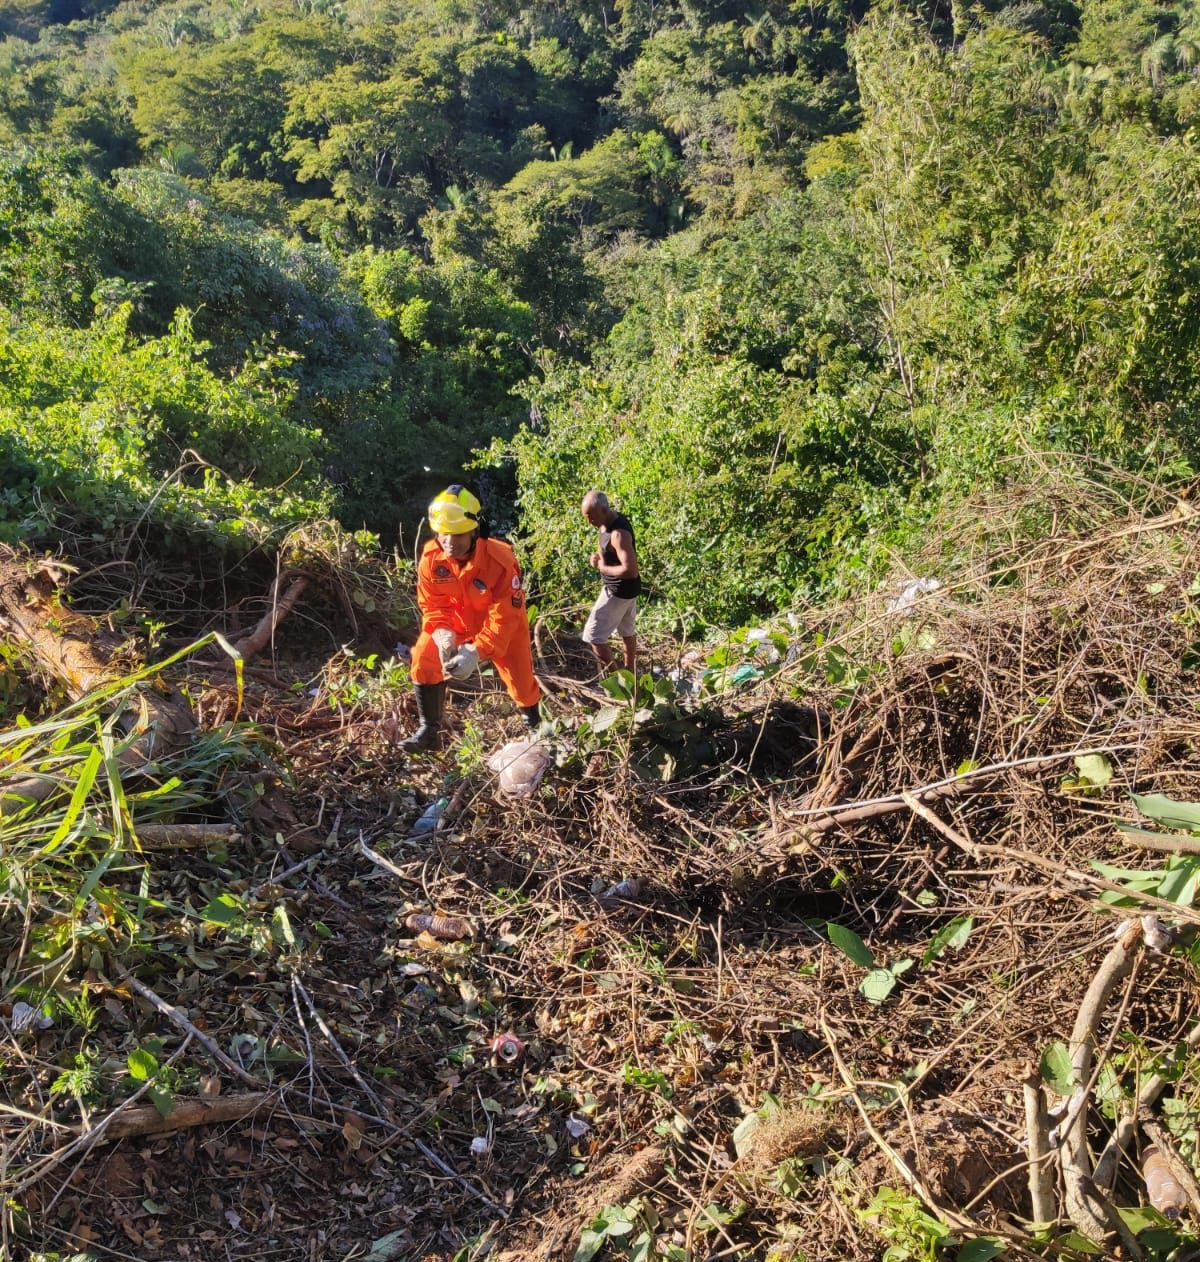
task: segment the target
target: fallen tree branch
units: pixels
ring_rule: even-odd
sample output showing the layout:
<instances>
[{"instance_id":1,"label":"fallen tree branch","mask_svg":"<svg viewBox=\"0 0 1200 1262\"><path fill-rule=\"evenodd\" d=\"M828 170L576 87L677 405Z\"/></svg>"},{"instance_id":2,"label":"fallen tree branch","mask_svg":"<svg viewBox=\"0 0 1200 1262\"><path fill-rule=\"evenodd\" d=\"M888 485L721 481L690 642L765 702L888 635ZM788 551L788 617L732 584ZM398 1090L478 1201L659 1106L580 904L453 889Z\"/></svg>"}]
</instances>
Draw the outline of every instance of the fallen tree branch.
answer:
<instances>
[{"instance_id":1,"label":"fallen tree branch","mask_svg":"<svg viewBox=\"0 0 1200 1262\"><path fill-rule=\"evenodd\" d=\"M421 883L418 879L406 874L399 867L370 847L360 834L359 848L362 854L371 862L405 882L420 887Z\"/></svg>"},{"instance_id":2,"label":"fallen tree branch","mask_svg":"<svg viewBox=\"0 0 1200 1262\"><path fill-rule=\"evenodd\" d=\"M202 848L214 843L229 843L240 839L242 834L235 824L147 824L135 826L136 836L144 849L157 850Z\"/></svg>"},{"instance_id":3,"label":"fallen tree branch","mask_svg":"<svg viewBox=\"0 0 1200 1262\"><path fill-rule=\"evenodd\" d=\"M138 994L147 1000L163 1015L199 1042L216 1062L244 1083L253 1087L262 1088L262 1082L250 1074L219 1048L211 1038L200 1030L174 1006L168 1003L128 971L118 965L118 973L131 987Z\"/></svg>"},{"instance_id":4,"label":"fallen tree branch","mask_svg":"<svg viewBox=\"0 0 1200 1262\"><path fill-rule=\"evenodd\" d=\"M285 573L276 578L271 587L269 595L270 607L251 632L233 645L245 662L273 642L275 632L281 621L286 618L311 582L305 575L296 576L280 597L280 590L284 581L292 575Z\"/></svg>"},{"instance_id":5,"label":"fallen tree branch","mask_svg":"<svg viewBox=\"0 0 1200 1262\"><path fill-rule=\"evenodd\" d=\"M13 780L6 785L0 793L0 816L17 814L31 804L44 801L52 795L58 786L58 781L49 776L30 774Z\"/></svg>"},{"instance_id":6,"label":"fallen tree branch","mask_svg":"<svg viewBox=\"0 0 1200 1262\"><path fill-rule=\"evenodd\" d=\"M1052 1155L1049 1142L1049 1130L1045 1097L1038 1072L1030 1065L1023 1080L1023 1087L1029 1159L1028 1175L1032 1220L1037 1223L1053 1223L1057 1218L1050 1164Z\"/></svg>"},{"instance_id":7,"label":"fallen tree branch","mask_svg":"<svg viewBox=\"0 0 1200 1262\"><path fill-rule=\"evenodd\" d=\"M941 1205L928 1186L880 1132L872 1120L860 1097L858 1084L854 1079L845 1063L835 1038L825 1021L821 1018L820 1027L838 1073L858 1111L865 1128L874 1142L900 1176L935 1215L952 1226L974 1230L973 1221Z\"/></svg>"},{"instance_id":8,"label":"fallen tree branch","mask_svg":"<svg viewBox=\"0 0 1200 1262\"><path fill-rule=\"evenodd\" d=\"M145 1095L154 1084L154 1078L147 1078L133 1094L91 1127L64 1146L46 1155L25 1171L22 1178L11 1186L0 1180L0 1185L6 1199L13 1200L37 1183L52 1169L64 1163L78 1153L81 1157L106 1139L108 1130ZM189 1033L178 1048L171 1054L166 1063L170 1065L186 1051L193 1038Z\"/></svg>"},{"instance_id":9,"label":"fallen tree branch","mask_svg":"<svg viewBox=\"0 0 1200 1262\"><path fill-rule=\"evenodd\" d=\"M97 1120L92 1130L103 1128L103 1133L96 1142L107 1142L130 1137L164 1133L204 1125L240 1120L253 1114L265 1104L279 1096L276 1092L264 1091L224 1096L198 1097L174 1100L169 1111L165 1116L154 1105L143 1105L128 1109L120 1109ZM80 1131L85 1136L92 1132Z\"/></svg>"},{"instance_id":10,"label":"fallen tree branch","mask_svg":"<svg viewBox=\"0 0 1200 1262\"><path fill-rule=\"evenodd\" d=\"M1065 883L1085 886L1097 890L1117 893L1138 903L1170 913L1174 918L1200 925L1200 911L1147 893L1135 890L1093 873L1086 872L1056 860L1015 847L972 842L917 800L913 793L902 791L900 796L908 807L974 859L990 856L1019 861L1063 879ZM1112 906L1104 909L1123 915L1127 909Z\"/></svg>"},{"instance_id":11,"label":"fallen tree branch","mask_svg":"<svg viewBox=\"0 0 1200 1262\"><path fill-rule=\"evenodd\" d=\"M1164 852L1190 854L1200 854L1200 837L1190 834L1168 833L1158 833L1154 831L1128 827L1118 829L1118 839L1147 849Z\"/></svg>"},{"instance_id":12,"label":"fallen tree branch","mask_svg":"<svg viewBox=\"0 0 1200 1262\"><path fill-rule=\"evenodd\" d=\"M1098 1027L1114 990L1130 973L1141 956L1142 927L1138 922L1132 922L1102 961L1083 998L1069 1041L1072 1078L1084 1095L1067 1126L1060 1151L1060 1164L1063 1176L1065 1206L1069 1217L1082 1234L1100 1244L1114 1234L1121 1239L1131 1258L1143 1258L1144 1254L1134 1237L1094 1181L1092 1160L1087 1143L1090 1092L1094 1084L1093 1059Z\"/></svg>"},{"instance_id":13,"label":"fallen tree branch","mask_svg":"<svg viewBox=\"0 0 1200 1262\"><path fill-rule=\"evenodd\" d=\"M992 777L1009 770L1048 765L1092 754L1107 754L1132 749L1137 746L1122 744L1083 749L1073 749L1057 753L1002 761L953 775L907 791L913 796L922 800L945 795L954 786L953 792L972 781ZM803 808L787 812L789 821L806 820L806 827L824 831L840 822L851 822L901 809L906 804L903 791L876 798L833 805Z\"/></svg>"},{"instance_id":14,"label":"fallen tree branch","mask_svg":"<svg viewBox=\"0 0 1200 1262\"><path fill-rule=\"evenodd\" d=\"M119 658L120 642L93 619L71 609L64 599L62 586L72 567L3 547L0 551L0 615L7 630L31 652L38 665L62 684L73 702L120 681L129 671ZM150 687L138 689L125 703L121 724L137 736L120 754L122 768L136 768L187 741L197 726L189 705L176 691ZM51 792L36 782L41 778L35 777L20 791L42 801Z\"/></svg>"}]
</instances>

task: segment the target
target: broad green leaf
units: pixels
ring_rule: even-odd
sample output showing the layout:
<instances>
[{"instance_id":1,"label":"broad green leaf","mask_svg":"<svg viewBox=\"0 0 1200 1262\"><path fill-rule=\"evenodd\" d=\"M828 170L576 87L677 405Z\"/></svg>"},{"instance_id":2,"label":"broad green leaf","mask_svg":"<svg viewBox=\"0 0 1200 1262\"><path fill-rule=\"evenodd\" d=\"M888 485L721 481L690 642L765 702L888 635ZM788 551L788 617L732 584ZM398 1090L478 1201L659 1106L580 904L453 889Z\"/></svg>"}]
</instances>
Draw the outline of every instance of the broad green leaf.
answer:
<instances>
[{"instance_id":1,"label":"broad green leaf","mask_svg":"<svg viewBox=\"0 0 1200 1262\"><path fill-rule=\"evenodd\" d=\"M960 950L965 944L972 930L974 922L972 917L959 916L954 918L934 935L922 958L922 966L927 965L930 961L938 958L948 949Z\"/></svg>"},{"instance_id":2,"label":"broad green leaf","mask_svg":"<svg viewBox=\"0 0 1200 1262\"><path fill-rule=\"evenodd\" d=\"M1061 1249L1068 1249L1091 1256L1103 1256L1105 1252L1103 1247L1082 1234L1075 1231L1069 1231L1056 1238L1055 1244Z\"/></svg>"},{"instance_id":3,"label":"broad green leaf","mask_svg":"<svg viewBox=\"0 0 1200 1262\"><path fill-rule=\"evenodd\" d=\"M598 710L592 717L590 721L591 730L595 733L600 733L609 729L622 715L623 709L616 706L605 706Z\"/></svg>"},{"instance_id":4,"label":"broad green leaf","mask_svg":"<svg viewBox=\"0 0 1200 1262\"><path fill-rule=\"evenodd\" d=\"M1069 1096L1074 1089L1075 1084L1069 1051L1065 1043L1056 1040L1045 1048L1040 1059L1039 1068L1042 1080L1061 1096Z\"/></svg>"},{"instance_id":5,"label":"broad green leaf","mask_svg":"<svg viewBox=\"0 0 1200 1262\"><path fill-rule=\"evenodd\" d=\"M1180 859L1177 863L1170 860L1156 891L1159 897L1181 906L1191 906L1195 898L1200 877L1200 856L1192 856Z\"/></svg>"},{"instance_id":6,"label":"broad green leaf","mask_svg":"<svg viewBox=\"0 0 1200 1262\"><path fill-rule=\"evenodd\" d=\"M153 1054L142 1048L137 1048L127 1056L128 1071L131 1077L139 1081L144 1081L152 1077L157 1070L158 1066L157 1060Z\"/></svg>"},{"instance_id":7,"label":"broad green leaf","mask_svg":"<svg viewBox=\"0 0 1200 1262\"><path fill-rule=\"evenodd\" d=\"M231 925L244 917L244 910L239 900L234 895L224 892L210 900L201 914L204 921L224 925Z\"/></svg>"},{"instance_id":8,"label":"broad green leaf","mask_svg":"<svg viewBox=\"0 0 1200 1262\"><path fill-rule=\"evenodd\" d=\"M1122 1207L1114 1206L1116 1213L1134 1235L1138 1235L1142 1232L1154 1228L1169 1227L1169 1221L1160 1212L1149 1206L1136 1206Z\"/></svg>"},{"instance_id":9,"label":"broad green leaf","mask_svg":"<svg viewBox=\"0 0 1200 1262\"><path fill-rule=\"evenodd\" d=\"M1104 787L1110 783L1113 777L1113 768L1108 759L1102 754L1088 754L1075 757L1074 762L1081 776L1085 778L1090 784L1100 787Z\"/></svg>"},{"instance_id":10,"label":"broad green leaf","mask_svg":"<svg viewBox=\"0 0 1200 1262\"><path fill-rule=\"evenodd\" d=\"M632 698L634 691L634 682L632 674L626 669L618 669L603 680L601 686L610 696L619 701L627 701Z\"/></svg>"},{"instance_id":11,"label":"broad green leaf","mask_svg":"<svg viewBox=\"0 0 1200 1262\"><path fill-rule=\"evenodd\" d=\"M174 1097L172 1092L156 1083L149 1086L147 1093L161 1117L166 1118L170 1112L173 1104Z\"/></svg>"},{"instance_id":12,"label":"broad green leaf","mask_svg":"<svg viewBox=\"0 0 1200 1262\"><path fill-rule=\"evenodd\" d=\"M1160 794L1143 795L1133 794L1131 796L1138 810L1144 815L1170 827L1181 828L1193 832L1200 831L1200 803L1177 801Z\"/></svg>"},{"instance_id":13,"label":"broad green leaf","mask_svg":"<svg viewBox=\"0 0 1200 1262\"><path fill-rule=\"evenodd\" d=\"M897 983L896 975L888 968L877 968L871 970L864 978L859 987L859 991L872 1003L882 1003L893 991Z\"/></svg>"},{"instance_id":14,"label":"broad green leaf","mask_svg":"<svg viewBox=\"0 0 1200 1262\"><path fill-rule=\"evenodd\" d=\"M573 1256L573 1262L589 1262L598 1254L605 1244L605 1235L586 1227L581 1233L579 1243Z\"/></svg>"},{"instance_id":15,"label":"broad green leaf","mask_svg":"<svg viewBox=\"0 0 1200 1262\"><path fill-rule=\"evenodd\" d=\"M979 1237L965 1243L958 1251L956 1262L988 1262L1006 1251L1006 1245L1001 1241L992 1237Z\"/></svg>"},{"instance_id":16,"label":"broad green leaf","mask_svg":"<svg viewBox=\"0 0 1200 1262\"><path fill-rule=\"evenodd\" d=\"M833 922L827 922L826 929L830 942L845 954L854 963L865 968L873 968L875 964L874 956L860 936L852 930Z\"/></svg>"}]
</instances>

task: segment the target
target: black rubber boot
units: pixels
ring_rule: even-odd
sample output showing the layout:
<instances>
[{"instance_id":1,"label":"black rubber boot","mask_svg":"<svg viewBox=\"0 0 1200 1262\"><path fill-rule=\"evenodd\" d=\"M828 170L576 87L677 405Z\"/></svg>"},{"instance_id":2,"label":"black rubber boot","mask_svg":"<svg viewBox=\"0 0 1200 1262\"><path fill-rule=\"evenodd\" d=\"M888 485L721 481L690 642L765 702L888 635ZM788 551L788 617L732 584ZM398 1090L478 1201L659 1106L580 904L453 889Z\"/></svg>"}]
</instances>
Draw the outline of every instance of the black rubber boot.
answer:
<instances>
[{"instance_id":1,"label":"black rubber boot","mask_svg":"<svg viewBox=\"0 0 1200 1262\"><path fill-rule=\"evenodd\" d=\"M446 686L443 682L435 684L413 684L413 691L420 724L416 731L401 743L401 749L408 751L428 750L435 751L441 748L440 727Z\"/></svg>"},{"instance_id":2,"label":"black rubber boot","mask_svg":"<svg viewBox=\"0 0 1200 1262\"><path fill-rule=\"evenodd\" d=\"M532 733L537 732L541 722L540 707L540 703L536 702L532 705L527 707L520 707L519 710L526 723L528 730Z\"/></svg>"}]
</instances>

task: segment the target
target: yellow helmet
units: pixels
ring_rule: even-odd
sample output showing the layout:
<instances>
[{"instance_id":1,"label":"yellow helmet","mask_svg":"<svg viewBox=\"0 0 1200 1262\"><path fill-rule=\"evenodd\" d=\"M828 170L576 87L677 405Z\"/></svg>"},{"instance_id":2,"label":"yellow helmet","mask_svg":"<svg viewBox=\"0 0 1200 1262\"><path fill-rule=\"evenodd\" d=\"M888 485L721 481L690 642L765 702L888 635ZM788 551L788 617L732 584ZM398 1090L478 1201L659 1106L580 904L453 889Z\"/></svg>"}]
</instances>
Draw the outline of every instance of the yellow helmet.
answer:
<instances>
[{"instance_id":1,"label":"yellow helmet","mask_svg":"<svg viewBox=\"0 0 1200 1262\"><path fill-rule=\"evenodd\" d=\"M434 534L464 534L478 529L478 517L481 510L480 502L468 489L456 484L439 493L429 505L428 513L429 523Z\"/></svg>"}]
</instances>

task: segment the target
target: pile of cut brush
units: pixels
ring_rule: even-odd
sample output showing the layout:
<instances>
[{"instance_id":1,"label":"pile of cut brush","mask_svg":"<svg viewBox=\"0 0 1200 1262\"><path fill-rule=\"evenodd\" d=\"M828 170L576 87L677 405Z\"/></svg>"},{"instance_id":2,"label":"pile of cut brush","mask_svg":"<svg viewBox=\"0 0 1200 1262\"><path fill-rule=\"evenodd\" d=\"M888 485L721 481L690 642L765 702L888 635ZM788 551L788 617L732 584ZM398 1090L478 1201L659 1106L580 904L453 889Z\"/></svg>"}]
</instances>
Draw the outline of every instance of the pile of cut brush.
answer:
<instances>
[{"instance_id":1,"label":"pile of cut brush","mask_svg":"<svg viewBox=\"0 0 1200 1262\"><path fill-rule=\"evenodd\" d=\"M700 671L686 646L655 645L646 679L584 683L577 644L539 628L540 669L552 689L552 765L531 797L501 797L486 757L520 727L506 699L490 688L457 699L450 753L405 761L391 738L412 719L400 665L342 654L290 688L193 671L187 684L204 732L181 753L129 767L130 701L146 679L0 736L6 778L50 784L37 801L7 798L1 821L5 882L4 1248L105 1257L363 1259L372 1262L633 1260L1190 1256L1200 1199L1193 1173L1200 1106L1200 1025L1195 1021L1199 800L1200 518L1182 501L1132 512L1060 479L1055 490L982 506L870 598L791 613L774 669L698 699L685 684Z\"/></svg>"}]
</instances>

